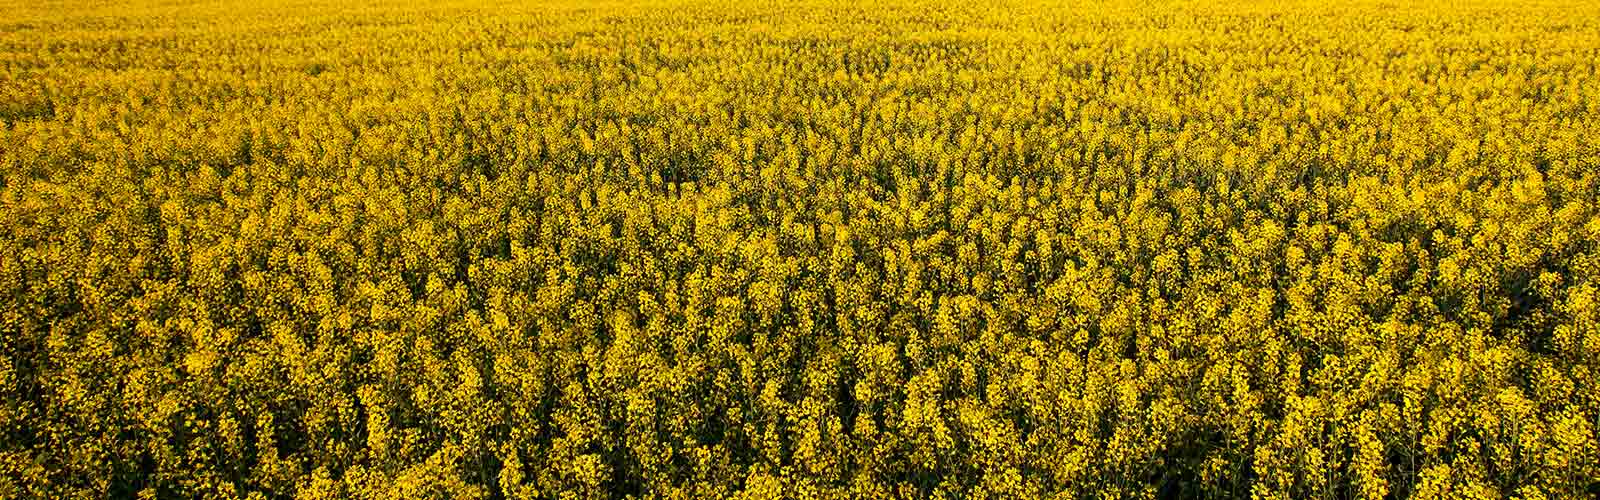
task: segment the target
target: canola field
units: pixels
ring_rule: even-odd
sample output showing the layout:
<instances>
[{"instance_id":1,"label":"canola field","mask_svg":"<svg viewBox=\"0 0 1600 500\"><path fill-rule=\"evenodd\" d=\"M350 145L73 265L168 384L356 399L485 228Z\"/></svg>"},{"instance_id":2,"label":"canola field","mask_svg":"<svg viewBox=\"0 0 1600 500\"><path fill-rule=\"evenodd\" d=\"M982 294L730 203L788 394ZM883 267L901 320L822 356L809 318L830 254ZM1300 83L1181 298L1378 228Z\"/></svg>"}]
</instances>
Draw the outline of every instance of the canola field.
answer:
<instances>
[{"instance_id":1,"label":"canola field","mask_svg":"<svg viewBox=\"0 0 1600 500\"><path fill-rule=\"evenodd\" d=\"M688 0L598 1L0 0L0 498L440 499L1595 498L1600 484L1600 7L1595 1L1310 1Z\"/></svg>"}]
</instances>

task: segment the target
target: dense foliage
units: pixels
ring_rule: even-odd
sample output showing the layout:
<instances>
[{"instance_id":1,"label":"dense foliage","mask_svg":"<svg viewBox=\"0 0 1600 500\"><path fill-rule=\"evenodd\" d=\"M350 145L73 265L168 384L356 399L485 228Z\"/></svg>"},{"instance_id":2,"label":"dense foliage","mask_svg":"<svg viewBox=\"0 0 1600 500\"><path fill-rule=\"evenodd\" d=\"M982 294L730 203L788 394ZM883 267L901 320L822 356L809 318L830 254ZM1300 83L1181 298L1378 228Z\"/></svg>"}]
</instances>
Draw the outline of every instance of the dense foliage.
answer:
<instances>
[{"instance_id":1,"label":"dense foliage","mask_svg":"<svg viewBox=\"0 0 1600 500\"><path fill-rule=\"evenodd\" d=\"M1277 498L1574 498L1600 493L1600 8L1591 1L1321 2L722 2L100 2L0 2L0 498L974 498L1195 496Z\"/></svg>"}]
</instances>

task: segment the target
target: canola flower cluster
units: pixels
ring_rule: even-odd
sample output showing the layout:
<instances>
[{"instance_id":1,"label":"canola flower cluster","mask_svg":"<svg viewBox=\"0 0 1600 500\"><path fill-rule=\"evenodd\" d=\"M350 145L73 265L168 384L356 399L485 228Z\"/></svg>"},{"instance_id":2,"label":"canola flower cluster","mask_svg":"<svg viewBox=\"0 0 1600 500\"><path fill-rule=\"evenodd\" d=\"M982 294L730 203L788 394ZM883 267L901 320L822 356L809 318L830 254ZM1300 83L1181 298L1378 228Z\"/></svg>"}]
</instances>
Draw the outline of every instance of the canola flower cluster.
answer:
<instances>
[{"instance_id":1,"label":"canola flower cluster","mask_svg":"<svg viewBox=\"0 0 1600 500\"><path fill-rule=\"evenodd\" d=\"M7 498L1339 498L1590 498L1600 492L1600 9L1593 1L1028 1L351 1L0 1L0 497Z\"/></svg>"}]
</instances>

